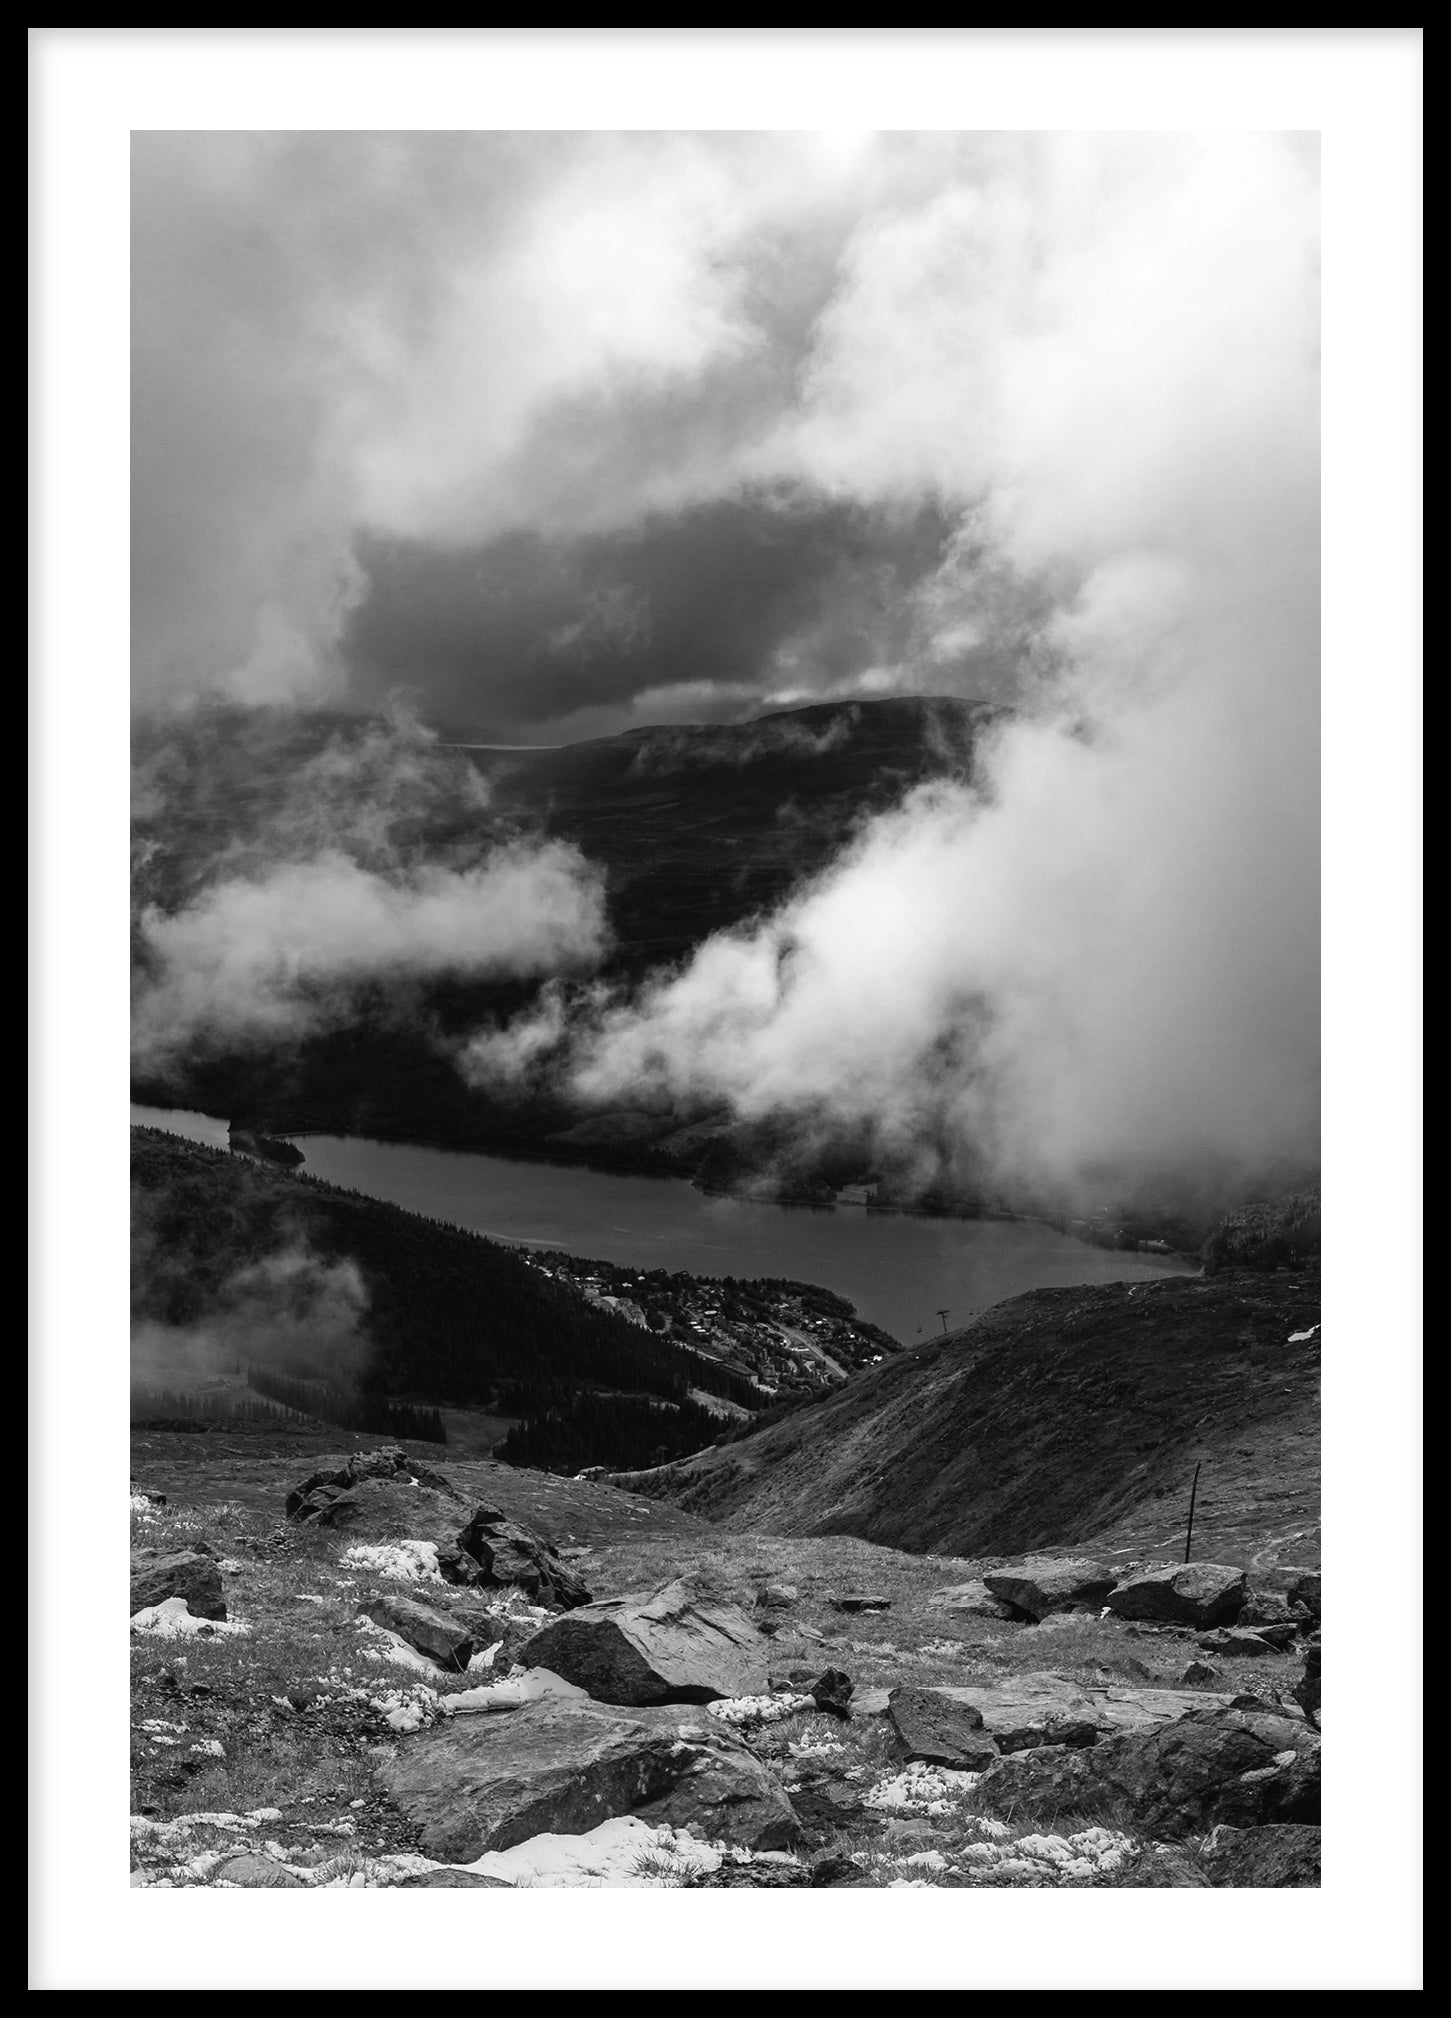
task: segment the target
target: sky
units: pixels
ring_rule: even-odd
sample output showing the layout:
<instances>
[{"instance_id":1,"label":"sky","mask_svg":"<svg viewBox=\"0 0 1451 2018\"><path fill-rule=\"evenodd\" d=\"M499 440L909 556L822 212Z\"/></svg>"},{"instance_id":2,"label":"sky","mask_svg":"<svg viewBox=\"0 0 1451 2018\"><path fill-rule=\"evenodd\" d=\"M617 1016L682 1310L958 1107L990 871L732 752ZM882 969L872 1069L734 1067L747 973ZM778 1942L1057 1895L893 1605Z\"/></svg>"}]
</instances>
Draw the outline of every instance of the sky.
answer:
<instances>
[{"instance_id":1,"label":"sky","mask_svg":"<svg viewBox=\"0 0 1451 2018\"><path fill-rule=\"evenodd\" d=\"M529 133L148 133L133 140L133 683L142 703L218 690L249 698L407 696L424 719L462 738L556 742L658 720L727 719L819 698L906 690L994 695L1015 685L1054 601L1074 593L1083 557L1008 508L1015 490L1067 480L1063 508L1115 489L1138 437L1157 430L1162 461L1207 448L1212 416L1184 408L1185 376L1226 338L1253 346L1298 283L1315 212L1314 145L1266 136ZM1291 265L1256 302L1254 262L1284 250Z\"/></svg>"}]
</instances>

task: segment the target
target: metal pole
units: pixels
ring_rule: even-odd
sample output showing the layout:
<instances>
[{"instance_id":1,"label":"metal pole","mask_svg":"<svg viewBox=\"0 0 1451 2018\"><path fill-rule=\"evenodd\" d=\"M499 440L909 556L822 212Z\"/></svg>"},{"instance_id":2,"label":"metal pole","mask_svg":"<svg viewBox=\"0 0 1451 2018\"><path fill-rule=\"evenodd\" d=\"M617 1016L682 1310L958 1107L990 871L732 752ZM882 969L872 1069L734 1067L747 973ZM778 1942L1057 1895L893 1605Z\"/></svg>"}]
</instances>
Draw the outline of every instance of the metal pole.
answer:
<instances>
[{"instance_id":1,"label":"metal pole","mask_svg":"<svg viewBox=\"0 0 1451 2018\"><path fill-rule=\"evenodd\" d=\"M1185 1564L1189 1563L1198 1480L1202 1464L1202 1460L1196 1467L1191 1492L1184 1560Z\"/></svg>"}]
</instances>

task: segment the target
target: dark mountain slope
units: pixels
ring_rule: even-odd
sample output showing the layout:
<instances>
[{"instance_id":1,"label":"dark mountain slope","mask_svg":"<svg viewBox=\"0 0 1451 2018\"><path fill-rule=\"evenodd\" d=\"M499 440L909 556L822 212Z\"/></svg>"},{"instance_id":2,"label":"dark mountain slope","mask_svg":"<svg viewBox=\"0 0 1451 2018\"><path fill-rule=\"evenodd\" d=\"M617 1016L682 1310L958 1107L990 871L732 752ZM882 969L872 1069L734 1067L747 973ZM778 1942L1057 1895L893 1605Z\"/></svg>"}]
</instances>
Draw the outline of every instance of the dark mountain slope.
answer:
<instances>
[{"instance_id":1,"label":"dark mountain slope","mask_svg":"<svg viewBox=\"0 0 1451 2018\"><path fill-rule=\"evenodd\" d=\"M686 725L651 728L552 750L473 753L490 780L494 806L572 842L607 869L616 946L609 970L636 978L652 966L680 959L709 935L779 904L799 883L821 873L856 828L932 776L970 774L977 737L1002 710L989 705L936 697L907 697L864 702L818 704L733 725Z\"/></svg>"}]
</instances>

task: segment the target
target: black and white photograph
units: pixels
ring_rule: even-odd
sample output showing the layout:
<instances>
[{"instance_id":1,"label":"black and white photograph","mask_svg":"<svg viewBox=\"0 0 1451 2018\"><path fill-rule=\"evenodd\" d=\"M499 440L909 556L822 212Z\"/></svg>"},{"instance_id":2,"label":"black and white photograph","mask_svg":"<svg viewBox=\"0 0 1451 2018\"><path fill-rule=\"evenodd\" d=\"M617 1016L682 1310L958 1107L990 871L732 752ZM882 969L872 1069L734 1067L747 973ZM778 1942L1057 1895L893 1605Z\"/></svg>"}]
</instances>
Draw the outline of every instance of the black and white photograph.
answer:
<instances>
[{"instance_id":1,"label":"black and white photograph","mask_svg":"<svg viewBox=\"0 0 1451 2018\"><path fill-rule=\"evenodd\" d=\"M36 1804L50 1842L38 1923L75 1909L81 1810L115 1959L46 1947L33 1988L1418 1988L1417 1080L1408 958L1419 867L1411 769L1350 824L1339 765L1386 775L1416 754L1419 345L1408 327L1383 354L1383 464L1354 485L1365 543L1344 544L1345 447L1325 377L1348 376L1337 205L1358 217L1326 118L1103 109L1135 31L661 31L654 115L623 87L655 31L459 31L480 111L458 116L447 30L37 31L31 61L114 64L105 239L126 322L96 345L125 508L96 572L93 661L67 679L89 590L83 535L38 519L56 670L31 673L45 757L82 739L108 810L64 776L70 823L36 911L43 981L93 1042L64 1111L46 1101L77 1049L42 1015L32 1074L45 1486L70 1524L31 1556L50 1610L32 1690L104 1634L104 1679L36 1716L71 1777ZM1238 49L1242 79L1364 61L1368 118L1418 134L1420 31L1146 31L1147 56L1186 79ZM52 305L32 352L41 412L77 378L77 319ZM441 101L307 93L356 47L359 80L424 65ZM1386 289L1415 295L1419 155L1386 216ZM889 79L943 64L965 110L902 118ZM129 1603L72 1603L98 1528ZM104 1778L69 1757L92 1702L117 1733ZM797 95L735 102L729 79L779 55ZM221 90L237 49L238 110L164 86L172 33L183 72ZM1026 121L1011 86L1036 51L1066 79ZM62 962L80 879L96 924L87 965ZM1348 992L1335 907L1366 914ZM405 1893L489 1888L492 1901L408 1906ZM92 1478L67 1436L73 1409L105 1462ZM74 201L62 170L32 167L37 200ZM259 1908L239 1891L366 1895ZM726 85L717 115L697 96L716 47Z\"/></svg>"}]
</instances>

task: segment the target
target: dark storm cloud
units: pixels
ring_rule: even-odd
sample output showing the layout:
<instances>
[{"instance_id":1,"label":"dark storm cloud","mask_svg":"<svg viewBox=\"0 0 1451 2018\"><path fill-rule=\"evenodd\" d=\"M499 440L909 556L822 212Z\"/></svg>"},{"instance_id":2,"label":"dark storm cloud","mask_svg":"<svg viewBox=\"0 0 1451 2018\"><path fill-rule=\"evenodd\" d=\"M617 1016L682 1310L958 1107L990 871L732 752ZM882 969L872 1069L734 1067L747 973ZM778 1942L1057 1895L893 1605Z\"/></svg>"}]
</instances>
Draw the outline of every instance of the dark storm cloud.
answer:
<instances>
[{"instance_id":1,"label":"dark storm cloud","mask_svg":"<svg viewBox=\"0 0 1451 2018\"><path fill-rule=\"evenodd\" d=\"M884 511L780 489L694 506L626 530L567 539L520 531L478 547L451 551L416 542L370 541L358 551L364 586L340 643L355 696L365 700L402 689L428 718L462 737L540 730L583 709L616 712L625 727L640 696L652 696L669 711L671 697L683 689L695 717L755 711L784 683L795 691L800 659L809 646L811 691L837 692L882 664L897 664L912 639L915 590L938 568L951 525L934 506Z\"/></svg>"}]
</instances>

